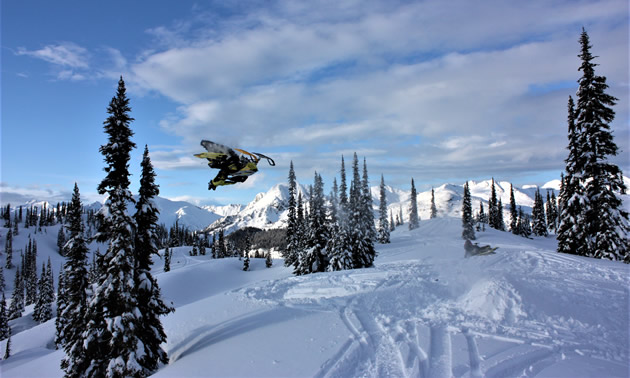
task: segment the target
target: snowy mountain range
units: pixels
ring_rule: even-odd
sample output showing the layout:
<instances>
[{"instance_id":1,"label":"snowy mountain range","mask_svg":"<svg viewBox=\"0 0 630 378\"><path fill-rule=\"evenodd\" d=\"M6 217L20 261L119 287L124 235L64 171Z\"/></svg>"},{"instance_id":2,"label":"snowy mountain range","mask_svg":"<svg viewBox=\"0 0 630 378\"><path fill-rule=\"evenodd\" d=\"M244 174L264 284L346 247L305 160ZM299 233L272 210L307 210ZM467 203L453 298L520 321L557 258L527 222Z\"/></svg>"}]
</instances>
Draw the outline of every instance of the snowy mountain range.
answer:
<instances>
[{"instance_id":1,"label":"snowy mountain range","mask_svg":"<svg viewBox=\"0 0 630 378\"><path fill-rule=\"evenodd\" d=\"M223 228L227 234L243 227L254 227L262 229L286 228L289 194L287 184L277 184L265 192L259 193L248 205L234 204L219 206L206 206L200 207L184 201L173 201L159 196L154 201L160 213L159 222L170 228L177 220L179 225L194 230L204 230L212 233ZM439 216L460 217L463 194L463 185L445 184L435 188L435 201ZM553 180L539 187L535 185L525 185L521 187L514 187L514 195L517 206L521 206L524 212L529 213L534 202L534 195L539 188L545 200L547 191L558 193L560 180ZM401 212L405 223L408 219L410 191L386 186L386 193L388 208L395 218ZM480 202L484 202L484 208L487 212L487 203L491 194L491 179L482 181L469 181L473 212L478 212ZM510 182L496 181L495 189L504 206L504 219L509 219ZM431 190L417 193L418 211L421 219L428 219L430 214ZM56 206L56 203L49 203L40 199L34 199L23 204L12 204L13 209L19 206L29 207ZM375 216L379 206L380 186L372 186L371 191ZM307 186L298 184L298 192L302 193L305 203L309 198ZM94 202L86 207L96 210L103 205L98 202ZM625 185L630 188L630 178L624 176ZM630 196L623 195L627 202Z\"/></svg>"}]
</instances>

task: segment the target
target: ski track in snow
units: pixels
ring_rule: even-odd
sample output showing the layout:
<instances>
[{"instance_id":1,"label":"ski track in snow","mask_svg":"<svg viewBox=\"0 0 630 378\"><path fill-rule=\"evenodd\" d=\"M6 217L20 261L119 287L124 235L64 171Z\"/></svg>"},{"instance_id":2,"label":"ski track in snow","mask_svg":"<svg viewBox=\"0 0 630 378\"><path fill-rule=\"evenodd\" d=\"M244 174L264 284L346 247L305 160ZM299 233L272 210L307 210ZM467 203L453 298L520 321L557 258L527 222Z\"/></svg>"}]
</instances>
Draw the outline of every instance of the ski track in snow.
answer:
<instances>
[{"instance_id":1,"label":"ski track in snow","mask_svg":"<svg viewBox=\"0 0 630 378\"><path fill-rule=\"evenodd\" d=\"M240 291L247 297L273 304L307 310L337 312L351 336L317 371L315 377L337 377L358 376L439 377L462 376L478 377L535 376L559 361L579 355L622 362L628 360L627 335L614 335L606 329L606 309L599 309L594 313L604 313L601 319L595 318L592 323L580 320L580 314L572 314L571 301L598 293L616 298L627 298L627 288L609 284L627 281L622 267L617 271L601 268L579 257L558 254L553 251L532 248L511 254L504 252L491 256L451 261L453 274L442 277L444 271L435 271L422 261L384 262L372 268L350 274L342 272L289 278L270 282L265 286ZM552 307L562 309L565 303L569 312L552 316L554 309L540 309L527 303L546 290L550 292L549 301L561 303ZM549 287L539 287L536 292L529 293L525 284L533 279L549 283ZM439 230L444 224L432 222L424 235L438 234L435 239L444 242ZM405 244L387 250L387 258L410 252ZM619 314L624 301L610 301L611 313ZM464 278L467 264L480 265L481 269ZM497 244L508 252L520 248L512 243ZM421 241L419 248L433 244L430 236ZM494 351L485 344L501 344L501 349ZM462 250L460 240L454 240L452 247ZM627 316L608 322L628 322ZM592 282L593 277L602 277L601 282ZM480 271L494 274L474 275Z\"/></svg>"}]
</instances>

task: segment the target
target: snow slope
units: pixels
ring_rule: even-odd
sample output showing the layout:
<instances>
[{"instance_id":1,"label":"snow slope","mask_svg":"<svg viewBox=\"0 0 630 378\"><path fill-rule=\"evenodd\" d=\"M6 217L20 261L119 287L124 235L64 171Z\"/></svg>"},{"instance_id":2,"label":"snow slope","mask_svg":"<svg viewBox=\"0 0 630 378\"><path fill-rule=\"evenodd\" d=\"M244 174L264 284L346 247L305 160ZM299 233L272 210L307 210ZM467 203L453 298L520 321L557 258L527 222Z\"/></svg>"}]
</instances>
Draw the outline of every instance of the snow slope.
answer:
<instances>
[{"instance_id":1,"label":"snow slope","mask_svg":"<svg viewBox=\"0 0 630 378\"><path fill-rule=\"evenodd\" d=\"M296 277L276 259L272 268L265 268L263 259L253 259L250 272L242 272L242 263L236 259L211 260L208 256L188 257L188 248L176 248L170 272L163 273L159 259L154 268L166 300L173 302L176 312L164 318L170 364L161 368L155 377L190 377L194 376L319 377L387 376L406 377L504 377L515 376L620 377L629 376L629 303L630 265L555 253L554 238L526 239L493 230L478 234L478 242L500 247L495 255L464 259L460 219L447 217L421 221L421 228L409 232L404 226L393 232L391 244L376 246L379 254L373 268ZM10 322L17 330L12 339L13 357L0 363L1 377L61 377L59 363L63 353L52 348L54 320L35 326L26 317ZM43 239L39 242L41 259L54 252ZM52 230L38 238L54 237ZM6 341L1 341L0 351L4 351Z\"/></svg>"}]
</instances>

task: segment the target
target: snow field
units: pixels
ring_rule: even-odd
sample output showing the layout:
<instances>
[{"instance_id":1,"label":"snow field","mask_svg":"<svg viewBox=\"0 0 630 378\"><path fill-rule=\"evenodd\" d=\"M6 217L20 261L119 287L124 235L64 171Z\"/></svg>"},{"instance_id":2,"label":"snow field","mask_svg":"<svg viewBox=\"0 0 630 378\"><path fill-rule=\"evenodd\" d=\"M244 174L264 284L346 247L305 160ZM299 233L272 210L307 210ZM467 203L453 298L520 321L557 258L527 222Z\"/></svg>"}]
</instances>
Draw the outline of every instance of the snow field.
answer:
<instances>
[{"instance_id":1,"label":"snow field","mask_svg":"<svg viewBox=\"0 0 630 378\"><path fill-rule=\"evenodd\" d=\"M493 230L477 234L479 243L500 247L495 255L464 258L460 218L440 218L422 221L419 230L408 231L405 224L393 233L390 245L377 245L378 256L373 268L294 277L279 259L267 270L262 259L251 259L250 271L242 272L242 261L231 259L212 260L209 256L188 256L189 247L174 248L170 272L162 272L163 261L155 257L154 271L166 302L172 302L177 310L162 320L169 339L165 346L171 361L154 376L173 377L211 376L374 377L505 377L514 376L629 377L629 300L630 266L621 263L557 254L553 237L530 240ZM26 317L11 322L15 332L12 341L13 357L0 363L1 377L62 376L59 364L63 353L53 349L54 319L39 326ZM41 262L56 251L38 240ZM54 240L56 231L46 234ZM6 341L1 341L0 348L3 352Z\"/></svg>"}]
</instances>

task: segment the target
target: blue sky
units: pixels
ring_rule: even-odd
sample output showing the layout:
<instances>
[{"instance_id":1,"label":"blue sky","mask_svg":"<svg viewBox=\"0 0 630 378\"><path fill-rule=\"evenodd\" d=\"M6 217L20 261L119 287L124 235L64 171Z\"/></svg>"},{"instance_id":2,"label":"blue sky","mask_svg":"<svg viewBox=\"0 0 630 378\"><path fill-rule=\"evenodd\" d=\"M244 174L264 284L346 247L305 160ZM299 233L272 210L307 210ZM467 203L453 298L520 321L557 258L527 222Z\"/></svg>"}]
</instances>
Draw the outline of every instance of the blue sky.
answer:
<instances>
[{"instance_id":1,"label":"blue sky","mask_svg":"<svg viewBox=\"0 0 630 378\"><path fill-rule=\"evenodd\" d=\"M130 168L135 189L139 180L139 164L144 144L148 145L162 196L202 204L246 203L276 183L285 182L290 161L294 161L299 181L311 184L314 170L322 174L328 191L344 154L348 164L354 151L367 160L372 185L378 184L382 173L388 184L407 190L412 176L421 191L443 183L494 178L519 184L540 184L559 177L566 154L566 103L577 87L580 28L587 28L598 63L597 73L608 77L609 93L619 98L613 129L621 154L613 160L628 174L630 167L628 48L628 4L627 0L581 1L331 1L171 1L55 2L51 1L2 1L1 144L0 201L17 200L17 194L69 200L74 181L78 183L84 200L97 200L96 187L105 175L98 147L107 141L101 125L121 74L125 79L132 108L135 149ZM217 173L191 154L201 152L200 139L207 139L274 156L277 167L261 166L261 171L243 184L207 192L207 182Z\"/></svg>"}]
</instances>

